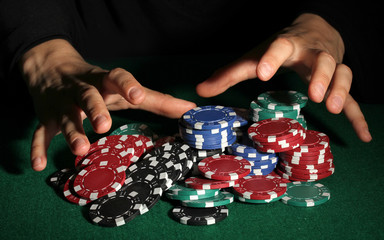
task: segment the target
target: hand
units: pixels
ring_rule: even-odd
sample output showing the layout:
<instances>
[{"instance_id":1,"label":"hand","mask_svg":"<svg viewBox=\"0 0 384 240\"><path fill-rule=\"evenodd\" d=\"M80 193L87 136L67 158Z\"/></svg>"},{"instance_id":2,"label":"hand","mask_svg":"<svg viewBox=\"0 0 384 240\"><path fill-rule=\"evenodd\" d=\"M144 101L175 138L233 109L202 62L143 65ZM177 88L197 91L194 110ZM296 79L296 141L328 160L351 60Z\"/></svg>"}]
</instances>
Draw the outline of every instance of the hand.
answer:
<instances>
[{"instance_id":1,"label":"hand","mask_svg":"<svg viewBox=\"0 0 384 240\"><path fill-rule=\"evenodd\" d=\"M349 93L352 81L352 73L349 67L342 63L344 52L344 44L341 37L337 31L322 18L313 14L302 14L296 19L292 25L254 49L236 61L215 72L211 77L197 86L196 90L199 95L205 97L209 97L217 95L225 91L230 87L242 81L255 78L265 81L271 79L280 67L290 68L294 70L309 84L308 89L309 98L313 101L319 103L325 99L327 110L332 113L337 114L343 111L351 123L355 131L360 139L365 142L369 142L372 138L369 132L367 124L358 104Z\"/></svg>"},{"instance_id":2,"label":"hand","mask_svg":"<svg viewBox=\"0 0 384 240\"><path fill-rule=\"evenodd\" d=\"M171 96L145 88L128 72L123 69L118 68L108 71L86 63L76 50L66 40L56 39L41 44L26 52L21 60L21 68L26 82L34 102L35 110L40 122L34 133L31 148L31 165L34 170L41 171L47 166L47 150L53 137L61 131L73 154L82 155L88 151L90 144L82 125L83 120L88 116L95 133L105 133L111 128L112 120L108 110L116 110L132 108L145 110L161 115L173 118L178 118L187 111L195 107L194 103L175 98Z\"/></svg>"}]
</instances>

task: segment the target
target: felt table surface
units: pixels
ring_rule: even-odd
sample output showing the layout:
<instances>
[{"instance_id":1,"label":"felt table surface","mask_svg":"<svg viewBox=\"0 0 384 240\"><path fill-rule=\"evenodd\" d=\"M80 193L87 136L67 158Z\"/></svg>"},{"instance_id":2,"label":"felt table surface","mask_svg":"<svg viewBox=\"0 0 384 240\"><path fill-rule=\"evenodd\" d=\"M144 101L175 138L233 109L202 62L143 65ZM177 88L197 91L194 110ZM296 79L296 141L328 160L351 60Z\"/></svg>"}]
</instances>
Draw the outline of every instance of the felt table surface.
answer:
<instances>
[{"instance_id":1,"label":"felt table surface","mask_svg":"<svg viewBox=\"0 0 384 240\"><path fill-rule=\"evenodd\" d=\"M56 191L47 184L47 180L53 172L66 167L74 167L74 157L69 150L62 135L58 135L53 139L48 152L49 162L47 168L41 172L35 172L30 168L29 157L31 140L37 120L30 109L20 109L19 114L12 115L2 120L0 171L0 239L384 239L384 229L381 225L384 221L383 178L384 161L382 155L384 148L384 105L376 104L360 104L369 125L373 138L372 143L363 143L356 136L349 122L343 114L335 115L328 113L323 103L317 104L310 101L303 111L309 128L326 133L330 138L335 167L335 174L319 181L331 190L331 199L326 203L319 206L308 208L289 206L279 201L268 204L247 204L236 202L228 205L230 215L219 224L208 226L189 226L181 224L171 218L170 213L174 203L163 198L147 213L120 227L110 228L101 227L90 223L88 216L88 206L82 207L71 204L63 199L61 193ZM195 85L208 77L214 70L234 59L232 55L140 57L109 61L92 61L106 68L122 67L132 72L137 79L144 85L175 96L195 102L199 105L217 104L225 106L248 108L251 101L259 94L267 90L290 89L306 93L306 87L294 73L284 72L267 82L251 80L239 84L219 96L205 99L198 96L194 90ZM111 112L113 120L112 130L126 123L135 122L145 123L160 135L170 135L177 132L177 121L138 110L127 110L116 112ZM84 123L86 132L92 142L103 136L93 133L89 123L86 119Z\"/></svg>"}]
</instances>

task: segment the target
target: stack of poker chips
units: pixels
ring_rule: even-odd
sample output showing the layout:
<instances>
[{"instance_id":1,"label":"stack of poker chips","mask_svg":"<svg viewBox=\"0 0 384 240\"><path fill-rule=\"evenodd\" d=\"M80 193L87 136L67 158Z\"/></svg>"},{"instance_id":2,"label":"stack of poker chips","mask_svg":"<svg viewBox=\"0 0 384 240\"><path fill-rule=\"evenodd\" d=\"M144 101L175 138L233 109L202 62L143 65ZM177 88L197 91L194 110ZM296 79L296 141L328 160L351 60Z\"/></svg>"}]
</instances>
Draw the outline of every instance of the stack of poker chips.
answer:
<instances>
[{"instance_id":1,"label":"stack of poker chips","mask_svg":"<svg viewBox=\"0 0 384 240\"><path fill-rule=\"evenodd\" d=\"M260 152L252 146L245 145L245 144L236 143L227 148L231 155L240 156L248 160L251 164L251 171L249 176L254 175L267 175L271 173L275 168L278 161L278 156L274 153L268 153Z\"/></svg>"},{"instance_id":2,"label":"stack of poker chips","mask_svg":"<svg viewBox=\"0 0 384 240\"><path fill-rule=\"evenodd\" d=\"M292 150L279 153L280 160L276 170L278 174L284 178L295 181L316 181L327 177L333 174L334 172L333 156L331 152L328 136L326 134L312 130L306 130L306 137L303 143L298 147Z\"/></svg>"},{"instance_id":3,"label":"stack of poker chips","mask_svg":"<svg viewBox=\"0 0 384 240\"><path fill-rule=\"evenodd\" d=\"M257 100L252 101L250 105L250 119L255 122L271 118L288 118L297 120L307 130L307 125L304 116L300 112L301 109L307 105L308 97L303 94L296 91L268 91L257 96Z\"/></svg>"},{"instance_id":4,"label":"stack of poker chips","mask_svg":"<svg viewBox=\"0 0 384 240\"><path fill-rule=\"evenodd\" d=\"M266 119L252 124L248 129L248 135L250 139L254 142L254 146L258 151L262 152L273 153L284 152L292 150L298 147L303 143L306 136L306 131L299 122L293 119L285 118L274 118L270 119Z\"/></svg>"},{"instance_id":5,"label":"stack of poker chips","mask_svg":"<svg viewBox=\"0 0 384 240\"><path fill-rule=\"evenodd\" d=\"M179 121L179 133L184 142L190 146L197 149L211 150L214 149L222 149L233 144L236 140L236 133L233 128L247 124L247 121L239 121L240 118L233 109L228 107L207 105L207 106L197 107L185 113Z\"/></svg>"}]
</instances>

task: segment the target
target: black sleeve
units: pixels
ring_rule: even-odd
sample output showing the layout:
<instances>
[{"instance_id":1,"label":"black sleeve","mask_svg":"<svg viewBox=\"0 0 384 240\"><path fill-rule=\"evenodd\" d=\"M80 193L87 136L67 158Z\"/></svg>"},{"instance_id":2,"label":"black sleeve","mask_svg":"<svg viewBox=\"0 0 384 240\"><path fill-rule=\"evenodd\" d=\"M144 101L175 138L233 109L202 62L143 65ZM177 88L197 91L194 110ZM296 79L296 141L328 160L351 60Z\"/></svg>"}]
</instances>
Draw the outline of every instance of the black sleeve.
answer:
<instances>
[{"instance_id":1,"label":"black sleeve","mask_svg":"<svg viewBox=\"0 0 384 240\"><path fill-rule=\"evenodd\" d=\"M383 102L379 79L380 79L382 64L382 57L384 53L383 42L383 36L382 32L384 27L380 3L379 1L373 2L369 1L361 2L353 2L333 1L306 1L304 8L304 12L310 12L319 15L334 27L341 35L343 39L345 47L344 63L352 69L353 75L353 79L351 93L358 101L374 103L377 102Z\"/></svg>"},{"instance_id":2,"label":"black sleeve","mask_svg":"<svg viewBox=\"0 0 384 240\"><path fill-rule=\"evenodd\" d=\"M71 11L72 5L72 1L62 0L2 0L0 3L0 71L0 78L10 80L10 74L15 67L22 54L34 46L45 41L56 38L60 38L65 39L72 43L76 37L76 25L74 16Z\"/></svg>"}]
</instances>

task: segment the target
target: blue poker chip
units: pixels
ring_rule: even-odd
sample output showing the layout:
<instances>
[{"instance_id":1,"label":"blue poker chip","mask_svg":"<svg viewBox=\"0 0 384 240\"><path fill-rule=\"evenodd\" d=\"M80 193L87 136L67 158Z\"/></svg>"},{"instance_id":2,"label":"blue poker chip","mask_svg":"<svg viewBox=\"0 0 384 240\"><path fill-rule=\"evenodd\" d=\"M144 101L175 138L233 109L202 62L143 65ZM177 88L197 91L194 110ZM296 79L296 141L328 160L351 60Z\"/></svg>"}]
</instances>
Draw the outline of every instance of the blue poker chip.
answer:
<instances>
[{"instance_id":1,"label":"blue poker chip","mask_svg":"<svg viewBox=\"0 0 384 240\"><path fill-rule=\"evenodd\" d=\"M270 159L269 160L261 161L249 161L251 164L253 169L254 168L267 168L265 167L266 165L268 169L269 166L276 166L277 162L278 162L278 158L276 157Z\"/></svg>"},{"instance_id":2,"label":"blue poker chip","mask_svg":"<svg viewBox=\"0 0 384 240\"><path fill-rule=\"evenodd\" d=\"M245 158L250 161L261 161L268 160L274 157L276 157L276 154L274 153L270 153L260 152L255 148L253 146L243 145L245 144L234 143L229 149L230 153L237 156L241 156L244 158Z\"/></svg>"},{"instance_id":3,"label":"blue poker chip","mask_svg":"<svg viewBox=\"0 0 384 240\"><path fill-rule=\"evenodd\" d=\"M192 128L197 129L212 129L232 127L237 118L236 112L232 108L221 106L209 105L205 106L197 107L186 112L182 117L183 121Z\"/></svg>"},{"instance_id":4,"label":"blue poker chip","mask_svg":"<svg viewBox=\"0 0 384 240\"><path fill-rule=\"evenodd\" d=\"M234 137L230 139L226 142L222 142L218 144L214 144L197 142L185 140L185 143L194 148L199 149L211 150L212 149L221 149L227 147L231 145L236 141L236 137L234 135Z\"/></svg>"},{"instance_id":5,"label":"blue poker chip","mask_svg":"<svg viewBox=\"0 0 384 240\"><path fill-rule=\"evenodd\" d=\"M181 135L182 139L186 141L198 142L202 143L206 143L217 144L223 142L227 142L234 137L236 137L236 133L235 132L231 132L229 135L220 135L210 136L192 135Z\"/></svg>"},{"instance_id":6,"label":"blue poker chip","mask_svg":"<svg viewBox=\"0 0 384 240\"><path fill-rule=\"evenodd\" d=\"M273 172L275 168L276 167L269 167L271 168L261 169L251 169L250 175L249 173L248 176L259 175L267 175Z\"/></svg>"}]
</instances>

